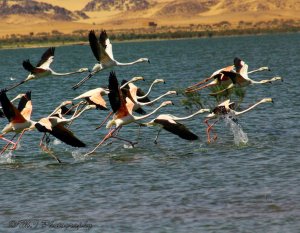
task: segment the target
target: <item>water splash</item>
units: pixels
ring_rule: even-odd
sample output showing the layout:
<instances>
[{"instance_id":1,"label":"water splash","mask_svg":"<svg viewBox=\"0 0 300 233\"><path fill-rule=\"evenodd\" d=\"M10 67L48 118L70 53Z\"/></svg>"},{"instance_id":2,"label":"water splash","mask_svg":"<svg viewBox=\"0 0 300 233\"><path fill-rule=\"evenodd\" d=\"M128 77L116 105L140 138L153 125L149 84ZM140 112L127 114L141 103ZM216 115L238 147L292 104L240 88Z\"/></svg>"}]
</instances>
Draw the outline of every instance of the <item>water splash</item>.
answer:
<instances>
[{"instance_id":1,"label":"water splash","mask_svg":"<svg viewBox=\"0 0 300 233\"><path fill-rule=\"evenodd\" d=\"M61 144L61 141L55 138L53 141L53 145L57 145Z\"/></svg>"},{"instance_id":2,"label":"water splash","mask_svg":"<svg viewBox=\"0 0 300 233\"><path fill-rule=\"evenodd\" d=\"M247 135L243 130L241 126L237 121L237 120L233 114L227 114L224 118L225 123L230 129L233 134L234 138L234 141L235 145L239 146L240 145L247 144L248 140L248 136Z\"/></svg>"},{"instance_id":3,"label":"water splash","mask_svg":"<svg viewBox=\"0 0 300 233\"><path fill-rule=\"evenodd\" d=\"M84 155L86 154L84 153L83 152L81 149L76 149L78 150L74 150L71 152L73 159L74 157L75 161L82 161L88 159L90 159Z\"/></svg>"},{"instance_id":4,"label":"water splash","mask_svg":"<svg viewBox=\"0 0 300 233\"><path fill-rule=\"evenodd\" d=\"M0 164L8 164L15 163L15 161L12 151L7 151L9 152L6 152L0 156Z\"/></svg>"}]
</instances>

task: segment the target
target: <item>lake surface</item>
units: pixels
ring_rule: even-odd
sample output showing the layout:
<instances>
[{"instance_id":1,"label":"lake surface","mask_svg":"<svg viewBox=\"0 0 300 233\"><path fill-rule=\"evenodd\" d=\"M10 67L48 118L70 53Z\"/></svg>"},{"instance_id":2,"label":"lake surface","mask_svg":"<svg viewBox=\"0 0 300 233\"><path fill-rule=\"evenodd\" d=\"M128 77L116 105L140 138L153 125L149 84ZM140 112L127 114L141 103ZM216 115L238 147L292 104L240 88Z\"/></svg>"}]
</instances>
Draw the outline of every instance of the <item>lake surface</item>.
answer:
<instances>
[{"instance_id":1,"label":"lake surface","mask_svg":"<svg viewBox=\"0 0 300 233\"><path fill-rule=\"evenodd\" d=\"M135 148L131 148L123 142L117 141L98 149L92 156L86 158L82 155L90 150L105 136L106 129L94 130L108 113L94 110L87 112L70 126L73 132L88 145L82 149L71 147L52 139L51 148L64 163L59 164L38 147L42 134L36 131L26 133L16 151L6 153L0 157L0 232L182 232L300 232L300 125L299 121L300 107L299 89L300 59L300 34L250 36L128 43L113 43L114 56L117 60L126 62L142 57L149 57L152 63L114 69L119 79L129 79L135 76L144 76L147 81L135 83L145 90L155 78L164 78L167 84L157 84L150 95L152 99L168 90L184 88L207 77L216 70L232 63L234 57L241 57L249 66L249 70L268 65L272 71L252 74L253 79L258 80L282 75L284 81L266 85L249 86L240 108L244 109L264 97L273 97L274 104L263 104L239 118L242 131L248 139L246 144L237 145L234 140L237 135L222 121L214 127L218 135L218 141L207 144L203 114L183 123L199 136L200 140L191 142L183 140L165 131L161 132L157 146L153 142L158 128L142 128L138 139L138 130L135 124L123 127L119 136L138 142ZM58 78L50 77L29 82L7 93L10 99L17 94L32 90L33 113L31 119L36 120L48 115L62 100L71 99L87 90L108 84L109 70L103 70L75 91L70 88L82 78L84 74ZM29 58L35 65L46 48L0 50L1 89L26 77L27 73L22 66L22 61ZM93 67L95 61L89 46L67 46L56 48L52 69L61 72L76 70L81 67ZM183 117L193 112L180 103L186 97L179 95L167 97L176 105L166 107L160 111ZM205 89L201 94L205 107L213 107L215 101ZM8 121L4 118L0 120L2 129ZM159 104L144 109L149 112Z\"/></svg>"}]
</instances>

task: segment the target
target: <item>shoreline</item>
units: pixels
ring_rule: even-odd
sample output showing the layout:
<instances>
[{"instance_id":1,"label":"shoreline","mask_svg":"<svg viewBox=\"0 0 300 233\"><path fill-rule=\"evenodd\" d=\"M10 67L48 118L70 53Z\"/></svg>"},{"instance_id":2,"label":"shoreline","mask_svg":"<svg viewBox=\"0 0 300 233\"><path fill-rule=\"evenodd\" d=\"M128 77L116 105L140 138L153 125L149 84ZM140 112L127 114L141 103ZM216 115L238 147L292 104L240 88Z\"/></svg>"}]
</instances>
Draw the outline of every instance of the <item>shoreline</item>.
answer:
<instances>
[{"instance_id":1,"label":"shoreline","mask_svg":"<svg viewBox=\"0 0 300 233\"><path fill-rule=\"evenodd\" d=\"M226 31L212 31L206 32L205 31L206 35L196 36L180 36L176 37L172 36L168 37L144 38L139 37L147 37L147 36L151 37L151 34L141 34L131 35L131 38L121 39L115 34L112 34L113 39L110 40L114 43L123 43L155 41L177 40L194 39L201 39L229 37L255 36L268 35L289 34L300 33L300 28L295 28L298 30L285 30L287 31L281 30L260 30L260 32L251 31L251 30L240 31L240 33L232 33L232 30ZM67 46L79 45L84 46L89 45L88 38L88 34L85 41L79 39L75 41L65 41L71 36L67 35L62 37L58 40L52 40L45 42L39 42L39 38L32 38L30 43L21 41L8 43L8 42L4 45L0 45L0 50L16 49L39 48L49 47L54 46L54 47ZM1 42L4 40L0 40L0 44ZM176 32L181 32L180 30ZM198 33L203 33L202 31Z\"/></svg>"}]
</instances>

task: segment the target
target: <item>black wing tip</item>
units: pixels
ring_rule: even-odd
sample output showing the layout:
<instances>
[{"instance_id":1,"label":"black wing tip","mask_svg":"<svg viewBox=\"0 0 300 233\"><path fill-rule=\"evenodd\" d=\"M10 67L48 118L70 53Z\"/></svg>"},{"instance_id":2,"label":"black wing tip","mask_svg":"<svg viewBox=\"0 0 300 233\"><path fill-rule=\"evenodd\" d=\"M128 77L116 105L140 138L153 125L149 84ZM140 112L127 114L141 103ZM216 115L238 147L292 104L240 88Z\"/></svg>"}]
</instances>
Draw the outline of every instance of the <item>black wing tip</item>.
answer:
<instances>
[{"instance_id":1,"label":"black wing tip","mask_svg":"<svg viewBox=\"0 0 300 233\"><path fill-rule=\"evenodd\" d=\"M31 100L31 91L27 91L26 94L25 94L28 100Z\"/></svg>"},{"instance_id":2,"label":"black wing tip","mask_svg":"<svg viewBox=\"0 0 300 233\"><path fill-rule=\"evenodd\" d=\"M34 123L36 124L34 125L36 129L40 132L41 132L45 133L49 131L48 129L41 124L37 122L38 123Z\"/></svg>"},{"instance_id":3,"label":"black wing tip","mask_svg":"<svg viewBox=\"0 0 300 233\"><path fill-rule=\"evenodd\" d=\"M3 88L2 90L1 88L0 94L1 96L5 94L6 95L7 90L8 92L7 88Z\"/></svg>"}]
</instances>

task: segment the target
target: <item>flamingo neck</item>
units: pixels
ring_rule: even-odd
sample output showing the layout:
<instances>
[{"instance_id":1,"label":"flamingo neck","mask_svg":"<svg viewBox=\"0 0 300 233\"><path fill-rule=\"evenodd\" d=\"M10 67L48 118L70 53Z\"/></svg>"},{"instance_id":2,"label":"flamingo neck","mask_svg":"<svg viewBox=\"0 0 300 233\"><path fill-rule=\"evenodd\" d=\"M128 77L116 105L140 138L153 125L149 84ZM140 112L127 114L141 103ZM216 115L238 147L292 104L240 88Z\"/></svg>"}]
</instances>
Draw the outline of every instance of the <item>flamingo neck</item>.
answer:
<instances>
[{"instance_id":1,"label":"flamingo neck","mask_svg":"<svg viewBox=\"0 0 300 233\"><path fill-rule=\"evenodd\" d=\"M135 121L143 120L144 119L152 115L157 112L160 108L164 107L166 105L161 104L160 106L155 109L151 112L145 115L141 116L136 116L132 115Z\"/></svg>"},{"instance_id":2,"label":"flamingo neck","mask_svg":"<svg viewBox=\"0 0 300 233\"><path fill-rule=\"evenodd\" d=\"M144 103L142 102L136 102L140 105L143 106L150 105L155 102L164 97L165 96L172 94L168 92L166 92L166 93L160 96L155 99L152 100L152 101Z\"/></svg>"},{"instance_id":3,"label":"flamingo neck","mask_svg":"<svg viewBox=\"0 0 300 233\"><path fill-rule=\"evenodd\" d=\"M116 65L119 66L127 66L134 65L134 64L143 62L145 61L139 59L137 60L132 62L124 63L123 63L116 61Z\"/></svg>"},{"instance_id":4,"label":"flamingo neck","mask_svg":"<svg viewBox=\"0 0 300 233\"><path fill-rule=\"evenodd\" d=\"M245 113L253 109L257 106L262 103L265 103L262 101L260 101L256 103L248 108L244 110L239 112L232 110L230 111L233 111L235 115L240 115Z\"/></svg>"},{"instance_id":5,"label":"flamingo neck","mask_svg":"<svg viewBox=\"0 0 300 233\"><path fill-rule=\"evenodd\" d=\"M58 76L66 76L78 73L82 73L78 71L70 72L62 73L58 73L54 71L50 72L53 74L51 75Z\"/></svg>"},{"instance_id":6,"label":"flamingo neck","mask_svg":"<svg viewBox=\"0 0 300 233\"><path fill-rule=\"evenodd\" d=\"M152 82L152 83L149 88L146 94L142 96L137 96L137 99L142 99L146 97L150 94L151 91L153 86L156 82Z\"/></svg>"},{"instance_id":7,"label":"flamingo neck","mask_svg":"<svg viewBox=\"0 0 300 233\"><path fill-rule=\"evenodd\" d=\"M174 121L187 120L197 115L206 112L204 111L209 111L209 109L200 109L200 110L188 116L184 117L179 117L173 116L172 118Z\"/></svg>"}]
</instances>

